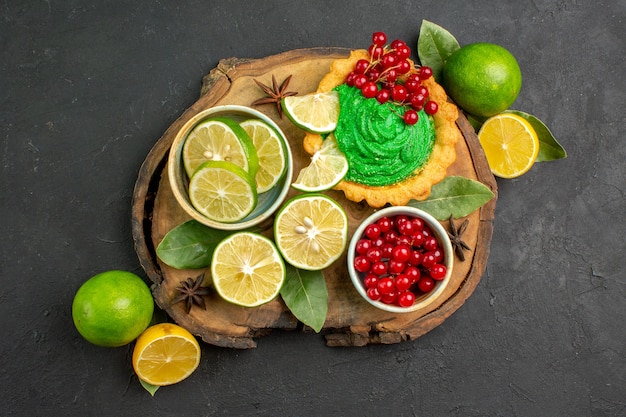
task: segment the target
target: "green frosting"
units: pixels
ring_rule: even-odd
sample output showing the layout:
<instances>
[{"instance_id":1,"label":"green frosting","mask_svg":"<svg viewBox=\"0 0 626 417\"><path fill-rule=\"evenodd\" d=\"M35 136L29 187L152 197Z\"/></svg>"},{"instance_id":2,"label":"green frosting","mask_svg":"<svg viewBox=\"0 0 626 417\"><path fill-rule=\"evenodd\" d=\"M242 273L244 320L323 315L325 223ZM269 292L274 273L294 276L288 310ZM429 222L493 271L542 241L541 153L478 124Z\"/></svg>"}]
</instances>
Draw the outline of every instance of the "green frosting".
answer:
<instances>
[{"instance_id":1,"label":"green frosting","mask_svg":"<svg viewBox=\"0 0 626 417\"><path fill-rule=\"evenodd\" d=\"M408 125L403 122L404 107L389 103L381 104L374 98L365 98L357 88L343 84L335 88L339 92L340 108L339 118L335 133L339 147L348 159L349 167L345 180L371 186L381 186L395 184L407 178L426 163L431 153L435 138L435 132L432 118L422 111L419 112L419 121L414 125Z\"/></svg>"}]
</instances>

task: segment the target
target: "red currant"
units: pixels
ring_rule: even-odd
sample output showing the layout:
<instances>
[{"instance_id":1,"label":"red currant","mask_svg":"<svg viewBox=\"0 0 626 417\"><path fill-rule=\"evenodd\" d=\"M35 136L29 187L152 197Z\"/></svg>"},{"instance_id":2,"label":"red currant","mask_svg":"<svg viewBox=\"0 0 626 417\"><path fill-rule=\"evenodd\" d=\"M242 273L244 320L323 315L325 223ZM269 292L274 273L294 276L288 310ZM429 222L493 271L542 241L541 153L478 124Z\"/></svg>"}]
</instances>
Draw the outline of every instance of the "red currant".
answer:
<instances>
[{"instance_id":1,"label":"red currant","mask_svg":"<svg viewBox=\"0 0 626 417\"><path fill-rule=\"evenodd\" d=\"M376 97L377 101L381 104L385 103L390 100L391 96L391 93L386 89L381 89L377 92Z\"/></svg>"},{"instance_id":2,"label":"red currant","mask_svg":"<svg viewBox=\"0 0 626 417\"><path fill-rule=\"evenodd\" d=\"M406 79L408 80L403 84L409 93L414 93L416 90L420 85L420 84L419 80Z\"/></svg>"},{"instance_id":3,"label":"red currant","mask_svg":"<svg viewBox=\"0 0 626 417\"><path fill-rule=\"evenodd\" d=\"M435 285L435 281L432 278L428 277L423 277L418 281L417 285L420 291L424 293L428 293L429 292L433 289Z\"/></svg>"},{"instance_id":4,"label":"red currant","mask_svg":"<svg viewBox=\"0 0 626 417\"><path fill-rule=\"evenodd\" d=\"M391 243L385 243L384 245L383 243L382 249L383 257L386 258L391 258L392 256L392 252L394 248L394 245Z\"/></svg>"},{"instance_id":5,"label":"red currant","mask_svg":"<svg viewBox=\"0 0 626 417\"><path fill-rule=\"evenodd\" d=\"M415 110L411 109L404 112L404 116L403 118L405 123L410 126L416 124L419 119L419 116Z\"/></svg>"},{"instance_id":6,"label":"red currant","mask_svg":"<svg viewBox=\"0 0 626 417\"><path fill-rule=\"evenodd\" d=\"M374 301L377 301L381 299L381 295L376 287L372 287L374 288L368 288L366 292L368 297L369 298Z\"/></svg>"},{"instance_id":7,"label":"red currant","mask_svg":"<svg viewBox=\"0 0 626 417\"><path fill-rule=\"evenodd\" d=\"M365 255L369 249L373 246L372 241L368 239L361 239L356 243L355 247L355 251L360 255Z\"/></svg>"},{"instance_id":8,"label":"red currant","mask_svg":"<svg viewBox=\"0 0 626 417\"><path fill-rule=\"evenodd\" d=\"M407 262L412 265L417 266L421 265L422 259L423 259L423 255L421 251L417 250L412 250L411 253L409 260Z\"/></svg>"},{"instance_id":9,"label":"red currant","mask_svg":"<svg viewBox=\"0 0 626 417\"><path fill-rule=\"evenodd\" d=\"M410 57L411 53L411 51L409 47L403 41L402 44L398 45L394 48L396 54L399 59L406 59Z\"/></svg>"},{"instance_id":10,"label":"red currant","mask_svg":"<svg viewBox=\"0 0 626 417\"><path fill-rule=\"evenodd\" d=\"M395 285L393 279L389 277L383 277L378 280L377 287L378 290L381 295L386 294L388 294L394 291L395 287Z\"/></svg>"},{"instance_id":11,"label":"red currant","mask_svg":"<svg viewBox=\"0 0 626 417\"><path fill-rule=\"evenodd\" d=\"M433 251L437 249L438 249L439 245L437 239L433 236L429 236L427 237L426 237L423 245L424 249L428 251Z\"/></svg>"},{"instance_id":12,"label":"red currant","mask_svg":"<svg viewBox=\"0 0 626 417\"><path fill-rule=\"evenodd\" d=\"M385 294L381 294L381 301L386 304L394 304L396 301L398 295L397 291L392 291L392 292Z\"/></svg>"},{"instance_id":13,"label":"red currant","mask_svg":"<svg viewBox=\"0 0 626 417\"><path fill-rule=\"evenodd\" d=\"M408 277L411 281L411 285L412 284L416 282L420 279L421 275L421 271L420 270L417 266L412 266L412 265L405 268L404 275Z\"/></svg>"},{"instance_id":14,"label":"red currant","mask_svg":"<svg viewBox=\"0 0 626 417\"><path fill-rule=\"evenodd\" d=\"M384 46L387 41L387 37L385 33L380 31L378 32L374 32L372 36L372 43L375 45L380 46Z\"/></svg>"},{"instance_id":15,"label":"red currant","mask_svg":"<svg viewBox=\"0 0 626 417\"><path fill-rule=\"evenodd\" d=\"M391 42L390 47L394 50L396 50L402 47L406 47L407 46L405 42L404 41L399 39L396 39Z\"/></svg>"},{"instance_id":16,"label":"red currant","mask_svg":"<svg viewBox=\"0 0 626 417\"><path fill-rule=\"evenodd\" d=\"M420 86L416 88L415 93L423 95L425 98L429 96L429 92L427 88L425 86L421 85Z\"/></svg>"},{"instance_id":17,"label":"red currant","mask_svg":"<svg viewBox=\"0 0 626 417\"><path fill-rule=\"evenodd\" d=\"M368 272L370 268L370 262L366 256L361 255L354 258L354 268L359 272Z\"/></svg>"},{"instance_id":18,"label":"red currant","mask_svg":"<svg viewBox=\"0 0 626 417\"><path fill-rule=\"evenodd\" d=\"M385 275L387 272L387 265L385 262L381 261L371 263L370 269L371 273L376 275L379 276Z\"/></svg>"},{"instance_id":19,"label":"red currant","mask_svg":"<svg viewBox=\"0 0 626 417\"><path fill-rule=\"evenodd\" d=\"M445 265L441 264L436 264L429 269L429 276L435 280L442 280L444 279L447 272Z\"/></svg>"},{"instance_id":20,"label":"red currant","mask_svg":"<svg viewBox=\"0 0 626 417\"><path fill-rule=\"evenodd\" d=\"M412 239L412 245L417 248L422 246L425 240L425 236L421 230L417 232L416 232L411 235Z\"/></svg>"},{"instance_id":21,"label":"red currant","mask_svg":"<svg viewBox=\"0 0 626 417\"><path fill-rule=\"evenodd\" d=\"M418 73L421 80L425 80L431 77L433 73L431 68L427 66L421 66L419 69Z\"/></svg>"},{"instance_id":22,"label":"red currant","mask_svg":"<svg viewBox=\"0 0 626 417\"><path fill-rule=\"evenodd\" d=\"M369 67L370 63L368 60L364 59L359 59L356 63L354 67L354 72L357 74L365 74Z\"/></svg>"},{"instance_id":23,"label":"red currant","mask_svg":"<svg viewBox=\"0 0 626 417\"><path fill-rule=\"evenodd\" d=\"M370 273L371 274L367 274L364 280L364 283L365 287L369 289L370 288L377 287L378 279L379 278L375 275Z\"/></svg>"},{"instance_id":24,"label":"red currant","mask_svg":"<svg viewBox=\"0 0 626 417\"><path fill-rule=\"evenodd\" d=\"M380 59L383 55L384 54L384 50L383 46L378 46L380 45L373 44L368 48L368 52L371 58L376 61Z\"/></svg>"},{"instance_id":25,"label":"red currant","mask_svg":"<svg viewBox=\"0 0 626 417\"><path fill-rule=\"evenodd\" d=\"M413 93L410 99L410 104L412 108L419 111L423 108L426 98L421 94L417 93Z\"/></svg>"},{"instance_id":26,"label":"red currant","mask_svg":"<svg viewBox=\"0 0 626 417\"><path fill-rule=\"evenodd\" d=\"M364 97L369 98L375 98L378 92L378 87L376 83L372 81L368 81L361 87L361 91Z\"/></svg>"},{"instance_id":27,"label":"red currant","mask_svg":"<svg viewBox=\"0 0 626 417\"><path fill-rule=\"evenodd\" d=\"M411 68L411 66L409 62L405 59L399 61L395 68L398 73L401 74L405 74L409 72Z\"/></svg>"},{"instance_id":28,"label":"red currant","mask_svg":"<svg viewBox=\"0 0 626 417\"><path fill-rule=\"evenodd\" d=\"M403 102L407 97L408 93L406 89L403 85L399 84L396 84L391 91L391 95L394 101L401 102Z\"/></svg>"},{"instance_id":29,"label":"red currant","mask_svg":"<svg viewBox=\"0 0 626 417\"><path fill-rule=\"evenodd\" d=\"M368 250L366 255L368 259L371 263L373 263L381 261L383 256L383 252L381 248L379 247L373 247Z\"/></svg>"},{"instance_id":30,"label":"red currant","mask_svg":"<svg viewBox=\"0 0 626 417\"><path fill-rule=\"evenodd\" d=\"M376 239L381 235L381 231L379 226L375 223L368 225L365 229L364 234L370 239Z\"/></svg>"},{"instance_id":31,"label":"red currant","mask_svg":"<svg viewBox=\"0 0 626 417\"><path fill-rule=\"evenodd\" d=\"M438 112L438 106L436 102L431 100L429 100L425 105L424 110L427 114L432 115Z\"/></svg>"},{"instance_id":32,"label":"red currant","mask_svg":"<svg viewBox=\"0 0 626 417\"><path fill-rule=\"evenodd\" d=\"M392 249L392 259L393 259L399 262L406 262L410 259L411 253L412 252L410 247L406 244L400 244Z\"/></svg>"},{"instance_id":33,"label":"red currant","mask_svg":"<svg viewBox=\"0 0 626 417\"><path fill-rule=\"evenodd\" d=\"M360 89L369 81L367 77L363 74L356 74L354 78L354 86Z\"/></svg>"},{"instance_id":34,"label":"red currant","mask_svg":"<svg viewBox=\"0 0 626 417\"><path fill-rule=\"evenodd\" d=\"M432 252L427 252L423 255L422 262L422 266L428 269L434 266L437 262L436 255Z\"/></svg>"},{"instance_id":35,"label":"red currant","mask_svg":"<svg viewBox=\"0 0 626 417\"><path fill-rule=\"evenodd\" d=\"M405 291L409 289L413 282L411 278L408 276L404 274L399 274L395 279L395 285L397 290L400 291Z\"/></svg>"},{"instance_id":36,"label":"red currant","mask_svg":"<svg viewBox=\"0 0 626 417\"><path fill-rule=\"evenodd\" d=\"M377 224L379 225L381 232L387 232L391 229L392 225L392 224L391 220L387 217L380 217L382 218L378 219Z\"/></svg>"},{"instance_id":37,"label":"red currant","mask_svg":"<svg viewBox=\"0 0 626 417\"><path fill-rule=\"evenodd\" d=\"M388 53L383 56L382 57L381 63L384 68L393 68L398 63L398 59L396 55L393 53Z\"/></svg>"},{"instance_id":38,"label":"red currant","mask_svg":"<svg viewBox=\"0 0 626 417\"><path fill-rule=\"evenodd\" d=\"M398 225L398 231L401 235L408 236L412 235L415 231L413 222L408 220L407 220Z\"/></svg>"},{"instance_id":39,"label":"red currant","mask_svg":"<svg viewBox=\"0 0 626 417\"><path fill-rule=\"evenodd\" d=\"M405 262L401 262L393 259L389 259L387 263L387 267L386 270L391 274L399 274L403 272L406 266Z\"/></svg>"},{"instance_id":40,"label":"red currant","mask_svg":"<svg viewBox=\"0 0 626 417\"><path fill-rule=\"evenodd\" d=\"M399 306L404 307L411 307L414 303L415 299L415 295L413 292L409 291L405 291L400 293L397 299Z\"/></svg>"}]
</instances>

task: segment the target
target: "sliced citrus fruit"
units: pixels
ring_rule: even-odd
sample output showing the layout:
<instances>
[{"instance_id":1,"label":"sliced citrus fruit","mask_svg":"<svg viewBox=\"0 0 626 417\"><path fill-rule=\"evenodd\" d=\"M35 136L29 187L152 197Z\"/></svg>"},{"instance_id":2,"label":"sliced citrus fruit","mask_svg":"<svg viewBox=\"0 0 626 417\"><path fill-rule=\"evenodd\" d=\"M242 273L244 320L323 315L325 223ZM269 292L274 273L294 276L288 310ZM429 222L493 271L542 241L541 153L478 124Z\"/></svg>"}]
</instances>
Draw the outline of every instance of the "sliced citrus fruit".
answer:
<instances>
[{"instance_id":1,"label":"sliced citrus fruit","mask_svg":"<svg viewBox=\"0 0 626 417\"><path fill-rule=\"evenodd\" d=\"M211 264L211 272L215 289L222 298L232 303L246 307L255 307L273 300L278 294L284 281L286 272L285 265L273 242L264 236L249 232L238 232L230 236L219 243L214 252Z\"/></svg>"},{"instance_id":2,"label":"sliced citrus fruit","mask_svg":"<svg viewBox=\"0 0 626 417\"><path fill-rule=\"evenodd\" d=\"M205 162L211 160L217 161L221 160L233 163L255 176L258 168L258 160L255 147L247 133L241 127L238 123L230 119L222 117L215 117L202 122L192 129L185 141L182 152L183 163L188 176L191 177L197 168Z\"/></svg>"},{"instance_id":3,"label":"sliced citrus fruit","mask_svg":"<svg viewBox=\"0 0 626 417\"><path fill-rule=\"evenodd\" d=\"M525 173L533 166L539 151L539 141L536 133L528 121L514 114L505 113L494 116L486 120L478 133L478 137L486 156L487 161L494 175L503 178L515 178Z\"/></svg>"},{"instance_id":4,"label":"sliced citrus fruit","mask_svg":"<svg viewBox=\"0 0 626 417\"><path fill-rule=\"evenodd\" d=\"M283 141L274 129L264 122L257 119L251 119L243 122L240 125L250 137L256 149L258 160L258 170L255 178L257 186L257 192L260 193L266 192L275 186L285 172L286 164L285 151Z\"/></svg>"},{"instance_id":5,"label":"sliced citrus fruit","mask_svg":"<svg viewBox=\"0 0 626 417\"><path fill-rule=\"evenodd\" d=\"M339 97L337 91L329 91L331 92L315 93L306 95L285 97L280 103L285 113L295 125L307 131L314 133L327 133L333 131L337 124L339 113Z\"/></svg>"},{"instance_id":6,"label":"sliced citrus fruit","mask_svg":"<svg viewBox=\"0 0 626 417\"><path fill-rule=\"evenodd\" d=\"M169 323L162 323L151 326L142 333L137 340L133 352L132 361L133 367L139 379L156 386L163 386L177 383L185 379L196 370L200 362L201 353L199 343L189 331L177 325Z\"/></svg>"},{"instance_id":7,"label":"sliced citrus fruit","mask_svg":"<svg viewBox=\"0 0 626 417\"><path fill-rule=\"evenodd\" d=\"M256 185L251 177L240 167L232 163L223 161L207 161L198 168L190 179L189 188L189 194L190 202L198 212L210 219L218 222L229 223L238 221L246 217L256 207L257 201Z\"/></svg>"},{"instance_id":8,"label":"sliced citrus fruit","mask_svg":"<svg viewBox=\"0 0 626 417\"><path fill-rule=\"evenodd\" d=\"M295 181L292 185L295 189L306 192L315 192L327 190L333 187L343 179L349 168L347 159L338 146L335 136L331 132L323 142L321 148L314 153L308 166L302 168Z\"/></svg>"},{"instance_id":9,"label":"sliced citrus fruit","mask_svg":"<svg viewBox=\"0 0 626 417\"><path fill-rule=\"evenodd\" d=\"M348 220L344 210L334 199L322 194L302 194L294 197L283 206L276 216L274 223L274 237L278 248L286 261L297 268L309 270L318 270L327 267L340 257L346 247L348 231Z\"/></svg>"}]
</instances>

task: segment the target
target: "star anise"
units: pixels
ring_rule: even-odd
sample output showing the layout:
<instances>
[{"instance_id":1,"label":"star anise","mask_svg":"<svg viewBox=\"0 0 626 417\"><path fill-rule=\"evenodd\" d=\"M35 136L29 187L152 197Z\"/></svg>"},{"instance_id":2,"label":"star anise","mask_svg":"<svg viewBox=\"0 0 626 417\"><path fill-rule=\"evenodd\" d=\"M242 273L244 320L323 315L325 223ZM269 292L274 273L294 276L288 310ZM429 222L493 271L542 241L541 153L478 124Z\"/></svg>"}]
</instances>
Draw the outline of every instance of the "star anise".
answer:
<instances>
[{"instance_id":1,"label":"star anise","mask_svg":"<svg viewBox=\"0 0 626 417\"><path fill-rule=\"evenodd\" d=\"M279 87L274 75L272 75L272 87L263 84L255 79L253 80L263 91L268 96L254 101L251 105L253 106L265 104L275 103L277 108L278 113L281 119L282 117L282 113L281 100L286 97L297 95L298 92L286 91L292 75L289 75Z\"/></svg>"},{"instance_id":2,"label":"star anise","mask_svg":"<svg viewBox=\"0 0 626 417\"><path fill-rule=\"evenodd\" d=\"M207 287L203 287L202 284L204 278L204 274L200 274L195 280L190 277L177 286L178 295L172 300L171 305L173 305L184 301L185 303L186 312L189 313L194 304L206 309L206 306L203 297L204 296L209 294L209 290Z\"/></svg>"},{"instance_id":3,"label":"star anise","mask_svg":"<svg viewBox=\"0 0 626 417\"><path fill-rule=\"evenodd\" d=\"M465 219L461 225L457 228L454 221L454 217L451 213L449 220L449 225L450 231L448 231L452 246L457 256L461 261L465 261L465 256L463 250L471 250L471 248L462 240L462 236L466 229L469 223L469 219Z\"/></svg>"}]
</instances>

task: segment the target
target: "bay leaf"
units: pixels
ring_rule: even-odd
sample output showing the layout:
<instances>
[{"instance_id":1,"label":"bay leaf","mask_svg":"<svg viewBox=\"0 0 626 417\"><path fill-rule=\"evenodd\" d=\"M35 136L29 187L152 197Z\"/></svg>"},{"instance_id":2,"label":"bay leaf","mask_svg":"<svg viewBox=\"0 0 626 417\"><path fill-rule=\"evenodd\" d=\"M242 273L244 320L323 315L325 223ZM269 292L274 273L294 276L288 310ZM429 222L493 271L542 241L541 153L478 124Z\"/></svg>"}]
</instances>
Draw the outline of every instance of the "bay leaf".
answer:
<instances>
[{"instance_id":1,"label":"bay leaf","mask_svg":"<svg viewBox=\"0 0 626 417\"><path fill-rule=\"evenodd\" d=\"M326 319L328 307L328 292L324 276L322 271L309 271L299 269L287 264L286 278L280 292L282 298L285 303L292 313L297 319L317 332L321 330Z\"/></svg>"},{"instance_id":2,"label":"bay leaf","mask_svg":"<svg viewBox=\"0 0 626 417\"><path fill-rule=\"evenodd\" d=\"M538 162L542 162L556 160L566 158L567 155L565 150L557 141L547 126L538 118L528 113L516 110L508 110L504 113L511 113L520 116L529 122L537 134L540 144L539 153L535 161Z\"/></svg>"},{"instance_id":3,"label":"bay leaf","mask_svg":"<svg viewBox=\"0 0 626 417\"><path fill-rule=\"evenodd\" d=\"M199 269L208 267L211 262L213 252L218 243L228 236L231 232L211 228L202 224L195 220L190 220L175 227L168 232L158 246L156 250L157 256L166 264L174 268L181 269Z\"/></svg>"},{"instance_id":4,"label":"bay leaf","mask_svg":"<svg viewBox=\"0 0 626 417\"><path fill-rule=\"evenodd\" d=\"M461 48L455 37L448 31L442 27L430 21L423 20L420 29L417 47L418 55L421 65L431 67L435 80L441 84L443 75L443 70L445 63L451 54Z\"/></svg>"},{"instance_id":5,"label":"bay leaf","mask_svg":"<svg viewBox=\"0 0 626 417\"><path fill-rule=\"evenodd\" d=\"M156 392L159 388L159 386L156 386L148 383L140 379L139 380L139 381L143 388L147 391L153 396L154 396Z\"/></svg>"},{"instance_id":6,"label":"bay leaf","mask_svg":"<svg viewBox=\"0 0 626 417\"><path fill-rule=\"evenodd\" d=\"M418 208L430 214L438 220L445 220L449 218L451 214L456 218L465 217L481 207L494 197L494 193L485 185L477 181L467 178L459 176L449 176L432 187L430 196L424 201L411 200L407 205Z\"/></svg>"}]
</instances>

